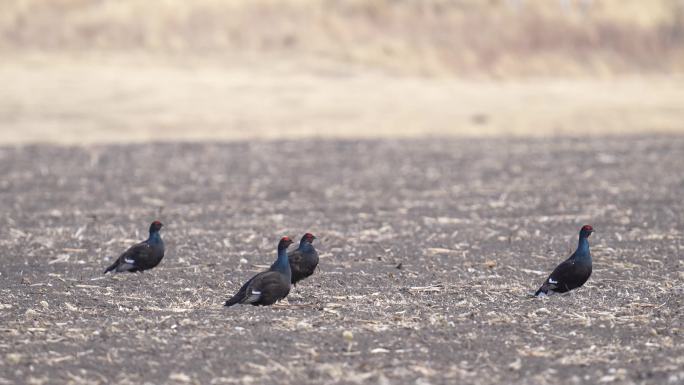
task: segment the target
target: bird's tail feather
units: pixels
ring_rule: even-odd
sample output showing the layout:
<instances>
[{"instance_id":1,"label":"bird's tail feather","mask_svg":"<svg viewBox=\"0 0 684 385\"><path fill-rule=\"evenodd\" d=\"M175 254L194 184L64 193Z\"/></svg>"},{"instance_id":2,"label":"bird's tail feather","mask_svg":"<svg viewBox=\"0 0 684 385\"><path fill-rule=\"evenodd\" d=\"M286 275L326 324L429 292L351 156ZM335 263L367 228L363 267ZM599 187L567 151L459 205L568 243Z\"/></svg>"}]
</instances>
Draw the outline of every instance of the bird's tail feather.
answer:
<instances>
[{"instance_id":1,"label":"bird's tail feather","mask_svg":"<svg viewBox=\"0 0 684 385\"><path fill-rule=\"evenodd\" d=\"M224 306L229 307L234 305L240 303L242 299L241 296L240 296L236 294L237 295L235 295L226 301Z\"/></svg>"},{"instance_id":2,"label":"bird's tail feather","mask_svg":"<svg viewBox=\"0 0 684 385\"><path fill-rule=\"evenodd\" d=\"M117 259L113 264L106 269L105 270L103 273L103 274L107 274L108 272L112 271L117 268L118 264L119 264L119 260Z\"/></svg>"},{"instance_id":3,"label":"bird's tail feather","mask_svg":"<svg viewBox=\"0 0 684 385\"><path fill-rule=\"evenodd\" d=\"M542 286L535 292L534 296L537 297L545 297L547 294L545 290L544 291L544 286Z\"/></svg>"}]
</instances>

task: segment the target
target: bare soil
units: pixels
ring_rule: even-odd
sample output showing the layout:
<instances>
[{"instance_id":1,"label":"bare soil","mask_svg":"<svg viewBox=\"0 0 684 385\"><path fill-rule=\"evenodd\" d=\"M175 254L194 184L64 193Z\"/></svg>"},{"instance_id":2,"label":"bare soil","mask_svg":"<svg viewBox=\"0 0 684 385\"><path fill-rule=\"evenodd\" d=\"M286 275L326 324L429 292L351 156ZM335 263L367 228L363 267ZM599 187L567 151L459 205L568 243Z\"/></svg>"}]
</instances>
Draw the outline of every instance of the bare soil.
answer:
<instances>
[{"instance_id":1,"label":"bare soil","mask_svg":"<svg viewBox=\"0 0 684 385\"><path fill-rule=\"evenodd\" d=\"M164 383L237 384L545 384L549 383L684 384L684 345L682 337L684 194L684 137L677 136L582 139L452 139L364 141L326 140L177 144L0 147L0 384ZM320 271L300 284L280 306L223 308L222 303L243 281L272 262L279 236L300 237L306 230L319 236ZM595 271L586 286L568 295L539 299L528 297L554 266L573 252L579 227L588 222L597 230L591 240ZM130 244L143 238L152 219L163 220L168 253L158 268L141 274L101 275L107 264Z\"/></svg>"}]
</instances>

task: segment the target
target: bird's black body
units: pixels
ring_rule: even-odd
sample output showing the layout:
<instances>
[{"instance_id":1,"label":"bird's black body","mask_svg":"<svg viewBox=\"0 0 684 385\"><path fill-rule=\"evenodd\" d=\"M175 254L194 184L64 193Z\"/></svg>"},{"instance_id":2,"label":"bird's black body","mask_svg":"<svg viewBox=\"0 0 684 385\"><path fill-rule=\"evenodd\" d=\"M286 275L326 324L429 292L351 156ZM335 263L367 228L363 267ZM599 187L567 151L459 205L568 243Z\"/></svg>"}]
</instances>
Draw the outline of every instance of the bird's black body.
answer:
<instances>
[{"instance_id":1,"label":"bird's black body","mask_svg":"<svg viewBox=\"0 0 684 385\"><path fill-rule=\"evenodd\" d=\"M278 247L278 258L269 269L256 275L246 282L238 291L235 295L225 302L225 306L232 306L236 304L250 304L256 306L262 306L271 305L284 298L289 294L291 281L291 272L288 260L287 247L293 242L287 237L283 237L280 241Z\"/></svg>"},{"instance_id":2,"label":"bird's black body","mask_svg":"<svg viewBox=\"0 0 684 385\"><path fill-rule=\"evenodd\" d=\"M537 296L541 295L542 293L547 295L551 292L558 293L563 293L582 286L590 277L592 270L592 266L590 265L578 263L572 259L568 259L557 266L535 294Z\"/></svg>"},{"instance_id":3,"label":"bird's black body","mask_svg":"<svg viewBox=\"0 0 684 385\"><path fill-rule=\"evenodd\" d=\"M317 238L309 233L308 233L303 236L297 249L289 253L288 254L289 262L292 274L291 283L295 284L299 281L312 275L318 265L319 261L318 253L312 244L313 240Z\"/></svg>"},{"instance_id":4,"label":"bird's black body","mask_svg":"<svg viewBox=\"0 0 684 385\"><path fill-rule=\"evenodd\" d=\"M118 257L116 261L103 272L105 274L111 271L118 272L138 272L154 268L160 263L164 256L165 249L163 241L159 233L163 225L159 222L155 221L150 226L148 239L131 247Z\"/></svg>"},{"instance_id":5,"label":"bird's black body","mask_svg":"<svg viewBox=\"0 0 684 385\"><path fill-rule=\"evenodd\" d=\"M583 226L580 232L578 248L569 258L557 266L536 292L534 296L542 296L549 295L553 293L564 293L582 286L590 278L592 271L592 261L589 247L588 238L593 231L592 226Z\"/></svg>"},{"instance_id":6,"label":"bird's black body","mask_svg":"<svg viewBox=\"0 0 684 385\"><path fill-rule=\"evenodd\" d=\"M250 304L256 306L263 305L261 306L271 305L284 298L289 294L290 288L290 283L285 275L278 272L269 270L258 274L245 283L235 295L225 302L225 306L230 306L240 303Z\"/></svg>"}]
</instances>

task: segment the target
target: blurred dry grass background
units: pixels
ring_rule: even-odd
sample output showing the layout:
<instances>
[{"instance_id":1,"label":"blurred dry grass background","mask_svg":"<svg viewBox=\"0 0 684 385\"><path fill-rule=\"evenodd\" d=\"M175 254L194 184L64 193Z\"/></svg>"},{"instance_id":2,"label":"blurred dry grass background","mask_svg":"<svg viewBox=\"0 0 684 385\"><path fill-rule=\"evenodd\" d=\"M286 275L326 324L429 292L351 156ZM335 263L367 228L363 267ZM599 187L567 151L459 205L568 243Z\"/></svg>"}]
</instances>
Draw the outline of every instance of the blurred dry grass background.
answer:
<instances>
[{"instance_id":1,"label":"blurred dry grass background","mask_svg":"<svg viewBox=\"0 0 684 385\"><path fill-rule=\"evenodd\" d=\"M75 0L16 0L3 2L0 19L1 45L4 51L75 51L90 50L113 51L139 51L208 56L249 52L282 54L291 57L323 57L345 62L388 68L402 72L435 73L490 73L500 75L574 74L640 71L681 71L684 67L684 2L676 0L578 0L548 1L499 0L425 1L367 0L223 1L216 0L110 1Z\"/></svg>"},{"instance_id":2,"label":"blurred dry grass background","mask_svg":"<svg viewBox=\"0 0 684 385\"><path fill-rule=\"evenodd\" d=\"M681 132L684 114L681 72L684 68L684 0L577 0L533 1L514 0L464 1L333 0L256 1L13 0L0 3L0 82L0 129L5 142L59 141L79 142L163 139L225 139L322 136L329 137L555 134L650 132Z\"/></svg>"}]
</instances>

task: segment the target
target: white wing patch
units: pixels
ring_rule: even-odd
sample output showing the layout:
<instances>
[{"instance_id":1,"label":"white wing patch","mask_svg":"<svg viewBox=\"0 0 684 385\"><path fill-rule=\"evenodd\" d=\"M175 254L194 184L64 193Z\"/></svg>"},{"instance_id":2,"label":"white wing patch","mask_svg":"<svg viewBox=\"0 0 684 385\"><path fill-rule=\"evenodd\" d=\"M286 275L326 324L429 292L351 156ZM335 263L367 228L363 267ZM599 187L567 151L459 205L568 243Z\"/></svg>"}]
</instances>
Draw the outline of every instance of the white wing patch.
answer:
<instances>
[{"instance_id":1,"label":"white wing patch","mask_svg":"<svg viewBox=\"0 0 684 385\"><path fill-rule=\"evenodd\" d=\"M552 279L553 278L549 278L548 281L548 282L552 284L556 284L559 282Z\"/></svg>"},{"instance_id":2,"label":"white wing patch","mask_svg":"<svg viewBox=\"0 0 684 385\"><path fill-rule=\"evenodd\" d=\"M135 265L135 260L128 258L124 258L124 262L132 265Z\"/></svg>"},{"instance_id":3,"label":"white wing patch","mask_svg":"<svg viewBox=\"0 0 684 385\"><path fill-rule=\"evenodd\" d=\"M244 302L248 303L252 303L257 301L260 299L261 295L261 291L252 290L249 295L245 300Z\"/></svg>"}]
</instances>

